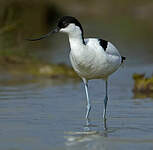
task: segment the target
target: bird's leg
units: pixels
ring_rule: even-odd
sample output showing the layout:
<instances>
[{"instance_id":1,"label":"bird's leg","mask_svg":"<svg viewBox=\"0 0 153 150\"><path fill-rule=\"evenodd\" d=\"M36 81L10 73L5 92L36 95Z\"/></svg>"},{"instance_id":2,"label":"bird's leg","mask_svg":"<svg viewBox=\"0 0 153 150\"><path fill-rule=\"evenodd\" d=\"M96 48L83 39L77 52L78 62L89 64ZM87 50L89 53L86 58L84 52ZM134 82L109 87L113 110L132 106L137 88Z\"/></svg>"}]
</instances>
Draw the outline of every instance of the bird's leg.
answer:
<instances>
[{"instance_id":1,"label":"bird's leg","mask_svg":"<svg viewBox=\"0 0 153 150\"><path fill-rule=\"evenodd\" d=\"M106 119L102 120L104 121L104 130L107 131L107 120Z\"/></svg>"},{"instance_id":2,"label":"bird's leg","mask_svg":"<svg viewBox=\"0 0 153 150\"><path fill-rule=\"evenodd\" d=\"M86 118L87 120L91 109L91 107L88 93L88 83L86 79L84 77L83 80L85 88L86 95L87 101L87 109L86 114Z\"/></svg>"},{"instance_id":3,"label":"bird's leg","mask_svg":"<svg viewBox=\"0 0 153 150\"><path fill-rule=\"evenodd\" d=\"M108 95L107 91L108 87L107 80L106 81L106 93L104 101L104 105L103 118L106 123L106 111L107 107Z\"/></svg>"},{"instance_id":4,"label":"bird's leg","mask_svg":"<svg viewBox=\"0 0 153 150\"><path fill-rule=\"evenodd\" d=\"M84 131L89 132L91 130L90 127L90 121L87 117L86 122L86 124L84 128Z\"/></svg>"}]
</instances>

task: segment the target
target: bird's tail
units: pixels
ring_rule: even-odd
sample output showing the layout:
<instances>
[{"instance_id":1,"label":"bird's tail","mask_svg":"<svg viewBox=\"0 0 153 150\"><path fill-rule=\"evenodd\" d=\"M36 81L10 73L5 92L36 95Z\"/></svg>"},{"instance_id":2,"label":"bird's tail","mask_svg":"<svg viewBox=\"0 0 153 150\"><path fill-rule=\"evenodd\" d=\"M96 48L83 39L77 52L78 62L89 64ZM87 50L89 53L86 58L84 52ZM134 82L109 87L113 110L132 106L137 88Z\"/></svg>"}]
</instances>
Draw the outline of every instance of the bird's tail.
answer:
<instances>
[{"instance_id":1,"label":"bird's tail","mask_svg":"<svg viewBox=\"0 0 153 150\"><path fill-rule=\"evenodd\" d=\"M126 57L122 56L121 57L121 63L125 62L123 61L126 60Z\"/></svg>"}]
</instances>

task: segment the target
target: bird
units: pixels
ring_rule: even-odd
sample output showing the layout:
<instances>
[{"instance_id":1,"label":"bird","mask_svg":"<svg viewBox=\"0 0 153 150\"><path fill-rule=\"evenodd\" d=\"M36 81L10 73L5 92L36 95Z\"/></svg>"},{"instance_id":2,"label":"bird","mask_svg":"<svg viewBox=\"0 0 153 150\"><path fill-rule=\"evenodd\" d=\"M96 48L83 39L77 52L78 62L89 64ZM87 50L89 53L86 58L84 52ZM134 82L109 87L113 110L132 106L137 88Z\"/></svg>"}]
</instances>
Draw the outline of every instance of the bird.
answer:
<instances>
[{"instance_id":1,"label":"bird","mask_svg":"<svg viewBox=\"0 0 153 150\"><path fill-rule=\"evenodd\" d=\"M117 70L123 63L125 59L126 61L126 57L120 55L120 54L117 48L110 42L101 38L84 38L84 31L81 24L75 17L69 16L62 16L57 22L56 28L48 33L44 35L43 34L40 38L28 39L27 40L31 41L35 41L43 39L48 37L52 34L60 32L61 33L65 33L68 35L69 39L70 48L71 48L69 55L70 61L74 70L82 80L83 81L85 90L87 103L86 114L85 118L87 119L89 118L89 114L91 110L91 106L89 97L88 88L88 81L94 79L101 79L105 81L105 96L104 101L103 120L107 121L106 120L106 116L108 97L108 82L109 76Z\"/></svg>"}]
</instances>

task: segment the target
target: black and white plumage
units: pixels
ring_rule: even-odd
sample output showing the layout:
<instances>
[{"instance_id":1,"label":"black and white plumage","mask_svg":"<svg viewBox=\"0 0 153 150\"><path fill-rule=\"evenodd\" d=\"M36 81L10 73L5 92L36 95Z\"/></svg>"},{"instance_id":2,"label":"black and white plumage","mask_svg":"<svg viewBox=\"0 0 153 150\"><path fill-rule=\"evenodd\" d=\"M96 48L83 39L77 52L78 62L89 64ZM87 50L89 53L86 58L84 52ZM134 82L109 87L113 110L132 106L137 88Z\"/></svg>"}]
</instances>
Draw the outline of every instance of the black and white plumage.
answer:
<instances>
[{"instance_id":1,"label":"black and white plumage","mask_svg":"<svg viewBox=\"0 0 153 150\"><path fill-rule=\"evenodd\" d=\"M70 60L73 67L73 68L82 79L84 83L87 99L87 107L86 118L88 118L91 108L88 93L88 80L93 79L104 79L106 82L106 95L104 101L104 110L103 117L105 121L106 119L106 110L108 98L107 89L107 81L109 76L119 68L125 59L125 57L121 56L118 51L116 47L110 42L97 38L89 38L85 39L83 29L80 23L76 18L69 16L65 16L58 20L56 29L41 37L42 38L34 39L28 39L32 41L33 41L41 39L46 37L50 35L50 33L54 33L59 32L67 33L69 37L70 49L71 47L70 56Z\"/></svg>"}]
</instances>

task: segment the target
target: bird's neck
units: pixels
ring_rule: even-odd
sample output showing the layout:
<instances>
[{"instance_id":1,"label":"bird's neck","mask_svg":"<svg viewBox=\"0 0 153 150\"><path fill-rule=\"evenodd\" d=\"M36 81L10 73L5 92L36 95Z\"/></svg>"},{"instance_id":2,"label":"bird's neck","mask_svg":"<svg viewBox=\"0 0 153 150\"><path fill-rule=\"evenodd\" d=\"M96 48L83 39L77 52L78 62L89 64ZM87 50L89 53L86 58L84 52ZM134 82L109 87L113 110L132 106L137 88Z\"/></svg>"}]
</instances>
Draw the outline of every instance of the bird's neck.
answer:
<instances>
[{"instance_id":1,"label":"bird's neck","mask_svg":"<svg viewBox=\"0 0 153 150\"><path fill-rule=\"evenodd\" d=\"M84 47L85 44L83 36L80 34L69 34L69 40L71 49L73 49L78 48L78 49L82 47Z\"/></svg>"}]
</instances>

